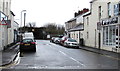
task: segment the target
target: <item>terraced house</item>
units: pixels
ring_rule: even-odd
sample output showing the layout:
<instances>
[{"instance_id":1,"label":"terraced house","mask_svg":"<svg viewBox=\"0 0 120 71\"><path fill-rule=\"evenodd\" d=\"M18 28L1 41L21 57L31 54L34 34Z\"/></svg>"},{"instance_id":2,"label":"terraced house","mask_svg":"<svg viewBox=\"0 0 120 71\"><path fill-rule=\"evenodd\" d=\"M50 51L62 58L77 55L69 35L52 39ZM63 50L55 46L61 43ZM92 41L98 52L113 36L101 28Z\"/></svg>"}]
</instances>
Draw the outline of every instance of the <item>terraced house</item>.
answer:
<instances>
[{"instance_id":1,"label":"terraced house","mask_svg":"<svg viewBox=\"0 0 120 71\"><path fill-rule=\"evenodd\" d=\"M14 27L16 23L18 27L18 25L15 21L14 23L14 16L15 16L13 12L11 10L11 0L0 0L0 50L1 50L5 49L3 48L12 43L14 43L15 31L16 27L15 29Z\"/></svg>"},{"instance_id":2,"label":"terraced house","mask_svg":"<svg viewBox=\"0 0 120 71\"><path fill-rule=\"evenodd\" d=\"M115 52L120 52L120 1L118 0L92 0L90 3L90 13L83 16L84 18L84 40L85 46L88 46L100 49L102 49Z\"/></svg>"}]
</instances>

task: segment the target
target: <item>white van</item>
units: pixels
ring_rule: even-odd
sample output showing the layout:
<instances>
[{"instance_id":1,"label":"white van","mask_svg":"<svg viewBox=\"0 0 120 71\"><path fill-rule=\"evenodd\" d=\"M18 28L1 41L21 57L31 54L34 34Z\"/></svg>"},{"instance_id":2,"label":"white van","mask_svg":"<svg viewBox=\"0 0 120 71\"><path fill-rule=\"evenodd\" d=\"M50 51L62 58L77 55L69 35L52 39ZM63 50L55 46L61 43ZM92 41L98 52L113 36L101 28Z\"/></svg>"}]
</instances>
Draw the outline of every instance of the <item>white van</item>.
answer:
<instances>
[{"instance_id":1,"label":"white van","mask_svg":"<svg viewBox=\"0 0 120 71\"><path fill-rule=\"evenodd\" d=\"M29 38L34 39L34 36L32 32L25 32L23 35L23 39Z\"/></svg>"}]
</instances>

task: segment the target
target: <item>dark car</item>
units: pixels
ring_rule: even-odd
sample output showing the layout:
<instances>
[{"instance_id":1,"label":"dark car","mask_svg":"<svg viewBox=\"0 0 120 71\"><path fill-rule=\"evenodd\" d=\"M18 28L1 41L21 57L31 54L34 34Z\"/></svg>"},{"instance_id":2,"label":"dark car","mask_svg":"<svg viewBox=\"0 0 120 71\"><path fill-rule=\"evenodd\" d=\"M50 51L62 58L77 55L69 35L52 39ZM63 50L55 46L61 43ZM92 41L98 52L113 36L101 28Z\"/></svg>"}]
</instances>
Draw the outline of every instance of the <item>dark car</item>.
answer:
<instances>
[{"instance_id":1,"label":"dark car","mask_svg":"<svg viewBox=\"0 0 120 71\"><path fill-rule=\"evenodd\" d=\"M26 51L31 50L35 52L36 52L36 43L34 39L26 38L27 39L23 39L20 43L20 51Z\"/></svg>"}]
</instances>

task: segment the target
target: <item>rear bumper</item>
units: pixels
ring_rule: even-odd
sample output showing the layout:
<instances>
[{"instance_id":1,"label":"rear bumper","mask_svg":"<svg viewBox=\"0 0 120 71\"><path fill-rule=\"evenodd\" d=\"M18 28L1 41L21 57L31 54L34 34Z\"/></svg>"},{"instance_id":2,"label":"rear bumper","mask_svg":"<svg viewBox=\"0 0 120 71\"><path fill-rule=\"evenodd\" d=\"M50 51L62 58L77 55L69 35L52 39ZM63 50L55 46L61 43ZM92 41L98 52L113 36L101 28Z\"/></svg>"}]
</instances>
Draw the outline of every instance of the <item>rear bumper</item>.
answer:
<instances>
[{"instance_id":1,"label":"rear bumper","mask_svg":"<svg viewBox=\"0 0 120 71\"><path fill-rule=\"evenodd\" d=\"M36 50L36 46L35 45L31 46L22 46L21 44L20 49L20 51L27 50Z\"/></svg>"}]
</instances>

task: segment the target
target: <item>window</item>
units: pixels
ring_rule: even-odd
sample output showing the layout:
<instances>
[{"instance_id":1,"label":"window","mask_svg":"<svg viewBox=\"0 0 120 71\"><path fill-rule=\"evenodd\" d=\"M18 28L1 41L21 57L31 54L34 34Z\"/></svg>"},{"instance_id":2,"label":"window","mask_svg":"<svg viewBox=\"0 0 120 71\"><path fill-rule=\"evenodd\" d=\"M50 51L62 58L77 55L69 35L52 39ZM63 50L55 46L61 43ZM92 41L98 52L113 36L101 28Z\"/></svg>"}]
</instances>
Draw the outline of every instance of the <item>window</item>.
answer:
<instances>
[{"instance_id":1,"label":"window","mask_svg":"<svg viewBox=\"0 0 120 71\"><path fill-rule=\"evenodd\" d=\"M115 45L115 42L116 38L115 40L116 36L115 31L116 26L114 25L115 26L112 25L110 26L104 26L103 29L103 44L106 45Z\"/></svg>"},{"instance_id":2,"label":"window","mask_svg":"<svg viewBox=\"0 0 120 71\"><path fill-rule=\"evenodd\" d=\"M120 15L120 4L116 4L115 6L114 4L114 15L117 16L115 15Z\"/></svg>"},{"instance_id":3,"label":"window","mask_svg":"<svg viewBox=\"0 0 120 71\"><path fill-rule=\"evenodd\" d=\"M87 31L87 40L89 37L89 33Z\"/></svg>"},{"instance_id":4,"label":"window","mask_svg":"<svg viewBox=\"0 0 120 71\"><path fill-rule=\"evenodd\" d=\"M77 37L78 39L78 35L77 33Z\"/></svg>"},{"instance_id":5,"label":"window","mask_svg":"<svg viewBox=\"0 0 120 71\"><path fill-rule=\"evenodd\" d=\"M5 2L3 2L3 12L5 12L5 9L4 11L5 7Z\"/></svg>"},{"instance_id":6,"label":"window","mask_svg":"<svg viewBox=\"0 0 120 71\"><path fill-rule=\"evenodd\" d=\"M111 17L111 3L109 1L108 6L108 17Z\"/></svg>"},{"instance_id":7,"label":"window","mask_svg":"<svg viewBox=\"0 0 120 71\"><path fill-rule=\"evenodd\" d=\"M87 25L89 25L89 17L87 17Z\"/></svg>"},{"instance_id":8,"label":"window","mask_svg":"<svg viewBox=\"0 0 120 71\"><path fill-rule=\"evenodd\" d=\"M101 19L102 13L101 6L99 6L99 14L98 12L99 16L99 21Z\"/></svg>"}]
</instances>

